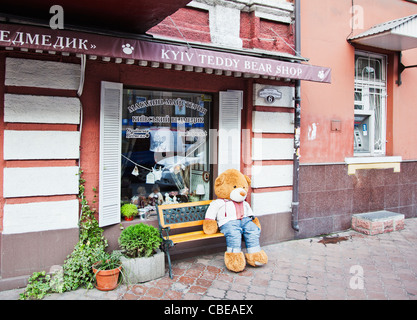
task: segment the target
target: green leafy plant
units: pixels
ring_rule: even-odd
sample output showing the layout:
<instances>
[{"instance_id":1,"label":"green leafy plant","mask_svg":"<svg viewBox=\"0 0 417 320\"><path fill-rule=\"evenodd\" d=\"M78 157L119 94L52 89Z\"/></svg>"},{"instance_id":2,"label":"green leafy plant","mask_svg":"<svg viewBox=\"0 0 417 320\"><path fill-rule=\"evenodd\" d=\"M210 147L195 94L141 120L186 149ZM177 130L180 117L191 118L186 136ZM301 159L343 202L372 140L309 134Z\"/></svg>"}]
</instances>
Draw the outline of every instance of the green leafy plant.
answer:
<instances>
[{"instance_id":1,"label":"green leafy plant","mask_svg":"<svg viewBox=\"0 0 417 320\"><path fill-rule=\"evenodd\" d=\"M20 295L20 299L42 299L46 294L54 292L63 292L77 289L78 287L93 288L94 278L94 274L92 270L92 265L102 257L108 244L103 235L103 231L99 226L98 222L95 216L96 210L90 206L85 196L85 179L81 178L84 171L80 170L79 175L79 196L81 207L81 214L79 224L79 240L75 246L73 252L68 256L63 265L63 273L59 278L48 275L44 271L40 272L35 272L30 278L24 293ZM92 191L96 191L94 187Z\"/></svg>"},{"instance_id":2,"label":"green leafy plant","mask_svg":"<svg viewBox=\"0 0 417 320\"><path fill-rule=\"evenodd\" d=\"M135 217L138 213L138 209L136 205L135 204L127 203L129 204L124 204L121 208L121 212L122 216L128 218Z\"/></svg>"},{"instance_id":3,"label":"green leafy plant","mask_svg":"<svg viewBox=\"0 0 417 320\"><path fill-rule=\"evenodd\" d=\"M19 299L23 300L30 299L34 300L35 299L41 299L50 292L51 288L50 283L50 275L47 275L45 271L40 272L34 272L28 280L28 284L24 292L20 294L20 298Z\"/></svg>"},{"instance_id":4,"label":"green leafy plant","mask_svg":"<svg viewBox=\"0 0 417 320\"><path fill-rule=\"evenodd\" d=\"M153 255L162 243L162 240L157 229L153 226L142 223L138 224L132 225L124 229L121 233L118 240L119 245L122 249L123 254L128 257L132 258L141 257L148 257Z\"/></svg>"},{"instance_id":5,"label":"green leafy plant","mask_svg":"<svg viewBox=\"0 0 417 320\"><path fill-rule=\"evenodd\" d=\"M81 215L79 223L79 241L75 246L73 252L68 256L63 265L64 271L64 287L66 291L77 289L79 287L93 288L94 275L92 271L92 264L99 260L99 257L108 245L106 240L103 235L103 231L99 226L97 219L95 217L96 210L90 206L85 196L85 181L82 177L82 171L80 170L79 198L81 205Z\"/></svg>"}]
</instances>

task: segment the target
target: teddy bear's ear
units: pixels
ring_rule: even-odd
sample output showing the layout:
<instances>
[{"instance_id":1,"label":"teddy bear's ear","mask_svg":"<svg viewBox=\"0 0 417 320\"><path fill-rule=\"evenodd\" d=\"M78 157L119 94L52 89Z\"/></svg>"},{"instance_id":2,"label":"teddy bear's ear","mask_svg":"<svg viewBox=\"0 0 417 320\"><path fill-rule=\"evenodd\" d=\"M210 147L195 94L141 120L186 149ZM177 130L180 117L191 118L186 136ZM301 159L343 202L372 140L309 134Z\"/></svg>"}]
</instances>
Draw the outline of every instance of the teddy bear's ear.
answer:
<instances>
[{"instance_id":1,"label":"teddy bear's ear","mask_svg":"<svg viewBox=\"0 0 417 320\"><path fill-rule=\"evenodd\" d=\"M224 183L224 179L225 179L224 175L221 175L217 177L215 181L215 187L217 187L223 184Z\"/></svg>"},{"instance_id":2,"label":"teddy bear's ear","mask_svg":"<svg viewBox=\"0 0 417 320\"><path fill-rule=\"evenodd\" d=\"M251 185L251 179L247 176L246 175L244 176L246 180L247 181L249 186Z\"/></svg>"}]
</instances>

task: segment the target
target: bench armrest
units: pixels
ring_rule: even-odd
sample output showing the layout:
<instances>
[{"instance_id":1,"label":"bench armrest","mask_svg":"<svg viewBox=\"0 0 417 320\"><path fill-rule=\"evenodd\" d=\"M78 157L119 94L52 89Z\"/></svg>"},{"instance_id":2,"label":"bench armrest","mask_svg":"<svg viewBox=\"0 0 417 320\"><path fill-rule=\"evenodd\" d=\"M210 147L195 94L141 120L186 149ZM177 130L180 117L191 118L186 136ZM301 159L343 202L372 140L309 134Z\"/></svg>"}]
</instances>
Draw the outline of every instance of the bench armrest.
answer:
<instances>
[{"instance_id":1,"label":"bench armrest","mask_svg":"<svg viewBox=\"0 0 417 320\"><path fill-rule=\"evenodd\" d=\"M161 238L165 240L169 240L169 232L171 228L169 227L160 227L160 232ZM164 236L164 232L165 230L165 234Z\"/></svg>"}]
</instances>

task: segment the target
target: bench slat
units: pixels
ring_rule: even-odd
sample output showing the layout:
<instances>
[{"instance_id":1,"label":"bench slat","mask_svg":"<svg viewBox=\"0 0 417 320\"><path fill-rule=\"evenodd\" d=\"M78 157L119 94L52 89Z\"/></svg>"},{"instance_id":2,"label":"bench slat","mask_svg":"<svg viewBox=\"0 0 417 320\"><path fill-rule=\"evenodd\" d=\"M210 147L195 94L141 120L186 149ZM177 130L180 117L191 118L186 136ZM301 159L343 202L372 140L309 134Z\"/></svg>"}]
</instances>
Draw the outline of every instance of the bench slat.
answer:
<instances>
[{"instance_id":1,"label":"bench slat","mask_svg":"<svg viewBox=\"0 0 417 320\"><path fill-rule=\"evenodd\" d=\"M182 233L184 234L171 235L169 236L169 240L173 241L174 243L178 243L192 241L204 239L215 238L224 236L225 235L221 233L209 234L205 234L204 231L194 231L196 232Z\"/></svg>"}]
</instances>

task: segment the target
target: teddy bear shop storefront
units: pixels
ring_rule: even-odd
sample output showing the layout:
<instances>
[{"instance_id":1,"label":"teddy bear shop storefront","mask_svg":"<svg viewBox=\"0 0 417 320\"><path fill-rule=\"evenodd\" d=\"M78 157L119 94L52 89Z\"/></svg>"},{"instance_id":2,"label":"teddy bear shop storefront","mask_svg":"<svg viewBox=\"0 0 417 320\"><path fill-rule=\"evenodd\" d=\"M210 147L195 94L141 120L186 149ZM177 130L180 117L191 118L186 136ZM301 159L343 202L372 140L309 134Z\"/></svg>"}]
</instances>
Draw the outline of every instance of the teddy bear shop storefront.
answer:
<instances>
[{"instance_id":1,"label":"teddy bear shop storefront","mask_svg":"<svg viewBox=\"0 0 417 320\"><path fill-rule=\"evenodd\" d=\"M95 34L7 24L0 24L0 41L1 97L4 107L4 116L1 120L2 144L2 165L1 274L2 279L25 276L34 271L62 263L78 239L78 170L82 168L88 198L97 200L98 220L111 249L116 249L121 223L125 226L142 222L158 226L154 206L160 204L216 199L213 190L215 178L230 167L236 169L252 178L247 200L262 223L262 244L292 239L291 214L294 145L295 79L330 83L330 68L301 64L296 56L263 56L245 51L215 50L207 46L189 47L177 43L157 41L151 38L137 39L119 38ZM225 248L225 240L220 238L206 241L201 246L195 242L172 249L172 256ZM132 221L123 221L119 208L126 203L134 203L139 209L139 215Z\"/></svg>"}]
</instances>

